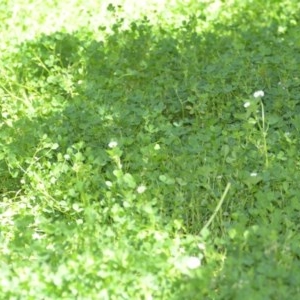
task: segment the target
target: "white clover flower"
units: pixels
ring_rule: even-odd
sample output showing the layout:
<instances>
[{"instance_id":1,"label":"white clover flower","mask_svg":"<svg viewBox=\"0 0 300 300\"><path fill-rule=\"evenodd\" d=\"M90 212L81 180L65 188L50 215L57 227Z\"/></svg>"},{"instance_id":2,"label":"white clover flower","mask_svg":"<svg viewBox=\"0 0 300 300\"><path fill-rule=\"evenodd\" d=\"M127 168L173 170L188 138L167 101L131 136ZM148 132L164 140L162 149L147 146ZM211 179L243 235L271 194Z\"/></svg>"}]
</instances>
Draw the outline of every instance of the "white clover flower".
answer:
<instances>
[{"instance_id":1,"label":"white clover flower","mask_svg":"<svg viewBox=\"0 0 300 300\"><path fill-rule=\"evenodd\" d=\"M255 172L253 172L249 175L252 177L256 177L257 175L257 173Z\"/></svg>"},{"instance_id":2,"label":"white clover flower","mask_svg":"<svg viewBox=\"0 0 300 300\"><path fill-rule=\"evenodd\" d=\"M85 222L81 219L76 219L77 226L78 225L80 225L84 223Z\"/></svg>"},{"instance_id":3,"label":"white clover flower","mask_svg":"<svg viewBox=\"0 0 300 300\"><path fill-rule=\"evenodd\" d=\"M192 256L191 257L187 257L185 260L185 262L186 266L190 269L195 269L199 267L200 267L201 263L201 261L198 257Z\"/></svg>"},{"instance_id":4,"label":"white clover flower","mask_svg":"<svg viewBox=\"0 0 300 300\"><path fill-rule=\"evenodd\" d=\"M142 185L141 185L137 187L137 193L141 194L145 192L146 188L146 186Z\"/></svg>"},{"instance_id":5,"label":"white clover flower","mask_svg":"<svg viewBox=\"0 0 300 300\"><path fill-rule=\"evenodd\" d=\"M247 108L250 106L250 102L248 101L244 103L244 107Z\"/></svg>"},{"instance_id":6,"label":"white clover flower","mask_svg":"<svg viewBox=\"0 0 300 300\"><path fill-rule=\"evenodd\" d=\"M105 181L106 186L108 187L112 187L112 185L113 185L111 181Z\"/></svg>"},{"instance_id":7,"label":"white clover flower","mask_svg":"<svg viewBox=\"0 0 300 300\"><path fill-rule=\"evenodd\" d=\"M36 240L39 240L43 238L43 235L42 235L37 232L35 232L32 234L32 238Z\"/></svg>"},{"instance_id":8,"label":"white clover flower","mask_svg":"<svg viewBox=\"0 0 300 300\"><path fill-rule=\"evenodd\" d=\"M5 112L2 112L2 117L4 118L8 118L9 117L9 113Z\"/></svg>"},{"instance_id":9,"label":"white clover flower","mask_svg":"<svg viewBox=\"0 0 300 300\"><path fill-rule=\"evenodd\" d=\"M65 154L64 157L65 160L70 160L70 158L71 158L69 154Z\"/></svg>"},{"instance_id":10,"label":"white clover flower","mask_svg":"<svg viewBox=\"0 0 300 300\"><path fill-rule=\"evenodd\" d=\"M115 141L111 141L108 145L109 148L113 148L117 147L118 143Z\"/></svg>"},{"instance_id":11,"label":"white clover flower","mask_svg":"<svg viewBox=\"0 0 300 300\"><path fill-rule=\"evenodd\" d=\"M253 93L254 98L264 97L264 92L261 90L254 92L254 95Z\"/></svg>"},{"instance_id":12,"label":"white clover flower","mask_svg":"<svg viewBox=\"0 0 300 300\"><path fill-rule=\"evenodd\" d=\"M204 243L199 243L198 246L199 249L203 251L204 249L205 251L205 247L206 248Z\"/></svg>"}]
</instances>

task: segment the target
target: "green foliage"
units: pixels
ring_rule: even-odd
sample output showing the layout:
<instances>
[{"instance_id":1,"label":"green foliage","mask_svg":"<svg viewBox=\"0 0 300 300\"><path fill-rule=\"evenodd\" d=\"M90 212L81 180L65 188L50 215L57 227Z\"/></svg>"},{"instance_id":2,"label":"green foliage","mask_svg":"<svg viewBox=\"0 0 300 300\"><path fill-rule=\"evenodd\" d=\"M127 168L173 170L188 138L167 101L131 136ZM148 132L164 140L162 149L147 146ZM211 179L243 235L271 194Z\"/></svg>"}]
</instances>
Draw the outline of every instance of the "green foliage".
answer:
<instances>
[{"instance_id":1,"label":"green foliage","mask_svg":"<svg viewBox=\"0 0 300 300\"><path fill-rule=\"evenodd\" d=\"M0 299L284 299L298 299L300 278L299 273L299 170L300 82L298 71L300 60L299 19L300 7L297 1L250 1L203 1L167 2L168 14L158 4L137 17L129 15L130 8L126 4L117 6L107 3L105 13L108 21L96 21L99 9L90 4L67 2L74 14L67 17L71 26L53 24L44 12L49 11L59 20L63 17L61 4L39 3L28 22L21 20L34 1L21 1L17 9L4 1L0 6L1 28L11 32L13 37L4 33L0 64L1 72L0 160L1 280Z\"/></svg>"}]
</instances>

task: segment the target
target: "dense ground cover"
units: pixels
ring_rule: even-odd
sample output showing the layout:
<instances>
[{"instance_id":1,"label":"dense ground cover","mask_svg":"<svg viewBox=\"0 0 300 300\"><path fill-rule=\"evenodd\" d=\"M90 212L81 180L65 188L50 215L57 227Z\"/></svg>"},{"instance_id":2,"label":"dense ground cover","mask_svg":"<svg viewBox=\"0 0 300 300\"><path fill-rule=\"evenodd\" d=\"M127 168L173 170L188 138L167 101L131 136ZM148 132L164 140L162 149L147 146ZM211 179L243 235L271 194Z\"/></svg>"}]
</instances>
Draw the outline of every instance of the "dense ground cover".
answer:
<instances>
[{"instance_id":1,"label":"dense ground cover","mask_svg":"<svg viewBox=\"0 0 300 300\"><path fill-rule=\"evenodd\" d=\"M300 292L299 203L300 51L300 6L297 1L151 1L146 6L130 1L120 2L120 6L104 1L35 1L2 2L0 9L2 39L1 43L0 190L1 249L0 299L296 299Z\"/></svg>"}]
</instances>

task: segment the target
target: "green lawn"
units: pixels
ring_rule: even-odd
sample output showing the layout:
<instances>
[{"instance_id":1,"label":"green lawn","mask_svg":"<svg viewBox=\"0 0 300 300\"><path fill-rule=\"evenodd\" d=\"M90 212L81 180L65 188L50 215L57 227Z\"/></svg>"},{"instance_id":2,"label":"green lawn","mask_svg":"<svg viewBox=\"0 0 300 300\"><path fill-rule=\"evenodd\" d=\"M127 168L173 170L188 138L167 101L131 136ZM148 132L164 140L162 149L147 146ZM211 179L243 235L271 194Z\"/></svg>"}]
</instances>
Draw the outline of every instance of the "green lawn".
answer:
<instances>
[{"instance_id":1,"label":"green lawn","mask_svg":"<svg viewBox=\"0 0 300 300\"><path fill-rule=\"evenodd\" d=\"M297 0L166 1L119 1L113 5L108 1L71 1L3 0L0 5L0 86L1 104L0 127L0 299L153 300L237 299L256 300L298 299L300 292L300 186L300 70L300 5Z\"/></svg>"}]
</instances>

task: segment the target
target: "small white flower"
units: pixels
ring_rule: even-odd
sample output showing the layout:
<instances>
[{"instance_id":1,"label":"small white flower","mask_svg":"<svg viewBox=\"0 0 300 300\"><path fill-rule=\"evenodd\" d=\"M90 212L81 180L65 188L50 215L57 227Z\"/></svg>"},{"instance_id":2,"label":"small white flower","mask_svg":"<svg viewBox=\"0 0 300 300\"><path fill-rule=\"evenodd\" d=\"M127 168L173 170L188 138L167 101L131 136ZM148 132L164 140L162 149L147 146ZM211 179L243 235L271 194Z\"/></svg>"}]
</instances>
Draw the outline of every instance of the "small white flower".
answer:
<instances>
[{"instance_id":1,"label":"small white flower","mask_svg":"<svg viewBox=\"0 0 300 300\"><path fill-rule=\"evenodd\" d=\"M70 155L69 154L65 154L64 157L65 160L70 160Z\"/></svg>"},{"instance_id":2,"label":"small white flower","mask_svg":"<svg viewBox=\"0 0 300 300\"><path fill-rule=\"evenodd\" d=\"M43 238L43 236L37 232L35 232L32 234L32 238L36 240L39 240Z\"/></svg>"},{"instance_id":3,"label":"small white flower","mask_svg":"<svg viewBox=\"0 0 300 300\"><path fill-rule=\"evenodd\" d=\"M244 103L244 107L247 108L250 106L250 102L248 101Z\"/></svg>"},{"instance_id":4,"label":"small white flower","mask_svg":"<svg viewBox=\"0 0 300 300\"><path fill-rule=\"evenodd\" d=\"M112 182L110 181L105 181L105 183L108 187L112 187Z\"/></svg>"},{"instance_id":5,"label":"small white flower","mask_svg":"<svg viewBox=\"0 0 300 300\"><path fill-rule=\"evenodd\" d=\"M190 269L194 269L198 268L201 264L201 260L197 257L191 256L193 257L187 257L185 261L186 266Z\"/></svg>"},{"instance_id":6,"label":"small white flower","mask_svg":"<svg viewBox=\"0 0 300 300\"><path fill-rule=\"evenodd\" d=\"M137 191L140 195L141 194L145 192L146 188L147 187L143 185L139 185L141 186L138 186Z\"/></svg>"},{"instance_id":7,"label":"small white flower","mask_svg":"<svg viewBox=\"0 0 300 300\"><path fill-rule=\"evenodd\" d=\"M45 190L46 189L44 183L43 182L39 182L37 185L37 187L41 190Z\"/></svg>"},{"instance_id":8,"label":"small white flower","mask_svg":"<svg viewBox=\"0 0 300 300\"><path fill-rule=\"evenodd\" d=\"M9 113L5 112L2 112L2 117L4 118L8 118L9 117Z\"/></svg>"},{"instance_id":9,"label":"small white flower","mask_svg":"<svg viewBox=\"0 0 300 300\"><path fill-rule=\"evenodd\" d=\"M108 145L109 148L113 148L117 147L118 143L115 141L111 141Z\"/></svg>"},{"instance_id":10,"label":"small white flower","mask_svg":"<svg viewBox=\"0 0 300 300\"><path fill-rule=\"evenodd\" d=\"M76 221L77 225L80 225L84 223L85 222L81 219L77 219Z\"/></svg>"},{"instance_id":11,"label":"small white flower","mask_svg":"<svg viewBox=\"0 0 300 300\"><path fill-rule=\"evenodd\" d=\"M253 93L254 98L264 97L264 92L261 90L254 92L254 95Z\"/></svg>"},{"instance_id":12,"label":"small white flower","mask_svg":"<svg viewBox=\"0 0 300 300\"><path fill-rule=\"evenodd\" d=\"M253 172L249 175L252 177L256 177L257 175L257 173L255 172Z\"/></svg>"},{"instance_id":13,"label":"small white flower","mask_svg":"<svg viewBox=\"0 0 300 300\"><path fill-rule=\"evenodd\" d=\"M48 244L46 247L47 250L55 250L55 248L54 244Z\"/></svg>"},{"instance_id":14,"label":"small white flower","mask_svg":"<svg viewBox=\"0 0 300 300\"><path fill-rule=\"evenodd\" d=\"M206 248L204 243L200 243L199 242L198 247L200 250L205 250L205 248Z\"/></svg>"},{"instance_id":15,"label":"small white flower","mask_svg":"<svg viewBox=\"0 0 300 300\"><path fill-rule=\"evenodd\" d=\"M155 144L154 149L156 150L160 150L160 145L159 144Z\"/></svg>"}]
</instances>

